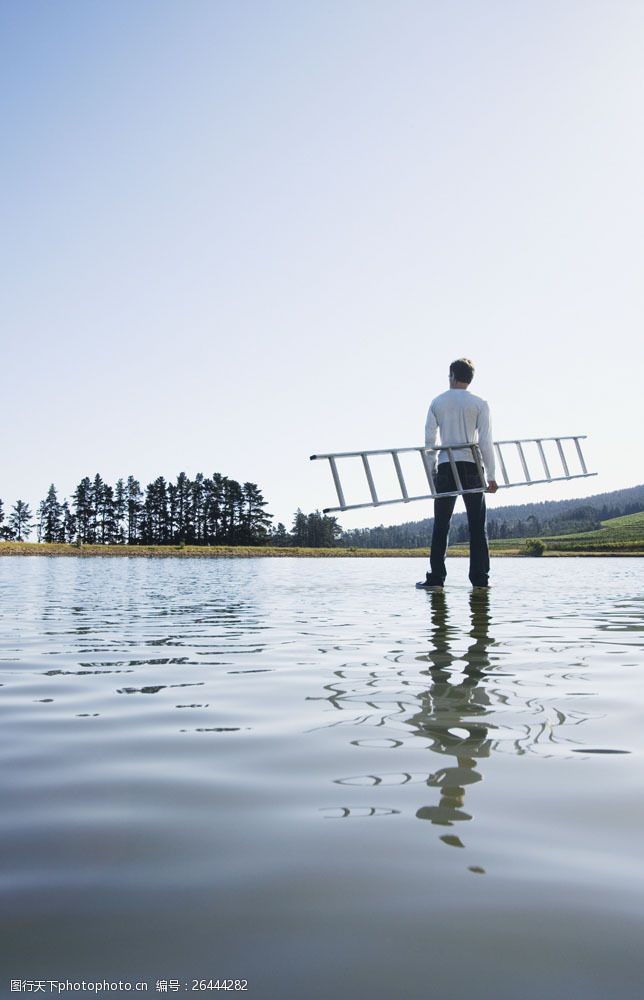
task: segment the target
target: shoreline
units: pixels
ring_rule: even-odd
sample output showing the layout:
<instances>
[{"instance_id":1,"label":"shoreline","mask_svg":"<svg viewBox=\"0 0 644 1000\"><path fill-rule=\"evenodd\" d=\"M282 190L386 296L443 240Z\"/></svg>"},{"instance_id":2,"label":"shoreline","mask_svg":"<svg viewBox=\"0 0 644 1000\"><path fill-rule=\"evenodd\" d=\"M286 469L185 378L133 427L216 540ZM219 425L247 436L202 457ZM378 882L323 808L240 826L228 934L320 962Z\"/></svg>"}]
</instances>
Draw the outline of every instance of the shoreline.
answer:
<instances>
[{"instance_id":1,"label":"shoreline","mask_svg":"<svg viewBox=\"0 0 644 1000\"><path fill-rule=\"evenodd\" d=\"M61 543L45 543L0 541L0 556L16 557L27 556L31 557L124 558L361 558L428 558L429 549L371 549L349 548L312 548L261 546L192 546L170 545L165 546L87 545L78 546ZM509 545L506 549L490 545L490 558L634 557L644 557L644 551L636 551L625 546L623 550L614 547L594 550L546 549L541 556L528 555L518 546ZM451 557L464 558L468 556L467 546L455 546L448 551Z\"/></svg>"}]
</instances>

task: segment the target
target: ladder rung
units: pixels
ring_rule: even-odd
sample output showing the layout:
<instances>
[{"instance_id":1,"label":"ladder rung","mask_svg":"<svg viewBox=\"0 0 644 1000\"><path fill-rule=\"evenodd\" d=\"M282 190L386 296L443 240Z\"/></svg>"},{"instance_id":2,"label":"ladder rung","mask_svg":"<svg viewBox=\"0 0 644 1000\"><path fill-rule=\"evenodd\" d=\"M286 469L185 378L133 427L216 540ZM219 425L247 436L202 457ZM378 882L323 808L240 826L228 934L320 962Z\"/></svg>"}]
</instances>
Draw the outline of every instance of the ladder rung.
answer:
<instances>
[{"instance_id":1,"label":"ladder rung","mask_svg":"<svg viewBox=\"0 0 644 1000\"><path fill-rule=\"evenodd\" d=\"M454 457L452 447L448 447L444 450L447 450L450 465L457 490L459 494L463 492L463 489L456 463Z\"/></svg>"},{"instance_id":2,"label":"ladder rung","mask_svg":"<svg viewBox=\"0 0 644 1000\"><path fill-rule=\"evenodd\" d=\"M477 446L473 445L471 450L479 474L481 484L486 487L487 482L482 462L479 448Z\"/></svg>"},{"instance_id":3,"label":"ladder rung","mask_svg":"<svg viewBox=\"0 0 644 1000\"><path fill-rule=\"evenodd\" d=\"M376 490L370 466L366 453L362 453L361 456L370 492L374 505L378 505L379 501Z\"/></svg>"},{"instance_id":4,"label":"ladder rung","mask_svg":"<svg viewBox=\"0 0 644 1000\"><path fill-rule=\"evenodd\" d=\"M434 497L436 494L434 481L428 455L426 449L418 449L420 453L429 487L431 497Z\"/></svg>"},{"instance_id":5,"label":"ladder rung","mask_svg":"<svg viewBox=\"0 0 644 1000\"><path fill-rule=\"evenodd\" d=\"M394 450L391 453L403 497L407 501L409 499L405 481L403 475L402 468L398 457L398 453Z\"/></svg>"},{"instance_id":6,"label":"ladder rung","mask_svg":"<svg viewBox=\"0 0 644 1000\"><path fill-rule=\"evenodd\" d=\"M541 440L537 440L537 444L540 455L546 476L549 481L551 476L549 468Z\"/></svg>"},{"instance_id":7,"label":"ladder rung","mask_svg":"<svg viewBox=\"0 0 644 1000\"><path fill-rule=\"evenodd\" d=\"M531 482L531 479L521 442L517 440L516 443L520 459L523 469L527 484Z\"/></svg>"},{"instance_id":8,"label":"ladder rung","mask_svg":"<svg viewBox=\"0 0 644 1000\"><path fill-rule=\"evenodd\" d=\"M509 479L503 456L501 449L501 442L496 442L494 445L496 451L505 485L508 486L509 484ZM502 443L508 443L507 441Z\"/></svg>"},{"instance_id":9,"label":"ladder rung","mask_svg":"<svg viewBox=\"0 0 644 1000\"><path fill-rule=\"evenodd\" d=\"M581 467L583 472L586 473L587 469L579 442L579 438L575 437L574 440Z\"/></svg>"},{"instance_id":10,"label":"ladder rung","mask_svg":"<svg viewBox=\"0 0 644 1000\"><path fill-rule=\"evenodd\" d=\"M568 466L561 443L563 439L557 438L556 441L558 450L561 460L565 475L567 477L570 475Z\"/></svg>"},{"instance_id":11,"label":"ladder rung","mask_svg":"<svg viewBox=\"0 0 644 1000\"><path fill-rule=\"evenodd\" d=\"M341 509L346 509L346 503L343 492L338 472L336 461L333 456L328 456L333 478Z\"/></svg>"}]
</instances>

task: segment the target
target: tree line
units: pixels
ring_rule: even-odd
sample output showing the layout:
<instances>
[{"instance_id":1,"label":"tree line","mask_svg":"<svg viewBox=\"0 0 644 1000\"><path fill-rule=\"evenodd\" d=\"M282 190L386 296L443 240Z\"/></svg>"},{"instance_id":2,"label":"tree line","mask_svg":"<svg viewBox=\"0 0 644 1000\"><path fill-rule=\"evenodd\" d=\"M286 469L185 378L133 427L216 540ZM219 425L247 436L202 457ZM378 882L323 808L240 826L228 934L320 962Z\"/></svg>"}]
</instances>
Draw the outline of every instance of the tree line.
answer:
<instances>
[{"instance_id":1,"label":"tree line","mask_svg":"<svg viewBox=\"0 0 644 1000\"><path fill-rule=\"evenodd\" d=\"M487 532L489 539L504 539L544 537L596 530L601 527L601 521L622 514L599 511L582 504L571 510L542 520L533 513L524 518L498 516L488 509ZM347 546L371 548L420 548L429 546L433 525L433 518L417 522L410 522L402 525L380 526L374 528L354 529L343 533L342 544ZM450 532L451 543L461 543L469 541L469 532L466 515L460 512L454 516Z\"/></svg>"},{"instance_id":2,"label":"tree line","mask_svg":"<svg viewBox=\"0 0 644 1000\"><path fill-rule=\"evenodd\" d=\"M492 539L545 537L597 530L603 521L644 510L644 484L636 487L599 494L580 500L550 501L488 509L488 536ZM420 548L429 546L433 524L432 517L419 521L390 526L356 529L342 532L341 545L361 548ZM453 517L450 538L453 543L467 542L469 535L465 512L458 512Z\"/></svg>"},{"instance_id":3,"label":"tree line","mask_svg":"<svg viewBox=\"0 0 644 1000\"><path fill-rule=\"evenodd\" d=\"M256 483L240 483L217 472L208 478L199 472L192 480L182 471L174 482L159 477L142 489L139 481L132 476L118 480L113 487L99 475L83 478L74 491L71 498L60 501L56 487L53 483L34 514L28 503L18 500L6 516L0 499L0 540L28 540L35 530L38 543L140 545L264 545L326 547L336 544L341 531L336 519L321 515L319 511L307 515L297 509L290 533L282 523L272 526L273 516L266 511L267 503Z\"/></svg>"}]
</instances>

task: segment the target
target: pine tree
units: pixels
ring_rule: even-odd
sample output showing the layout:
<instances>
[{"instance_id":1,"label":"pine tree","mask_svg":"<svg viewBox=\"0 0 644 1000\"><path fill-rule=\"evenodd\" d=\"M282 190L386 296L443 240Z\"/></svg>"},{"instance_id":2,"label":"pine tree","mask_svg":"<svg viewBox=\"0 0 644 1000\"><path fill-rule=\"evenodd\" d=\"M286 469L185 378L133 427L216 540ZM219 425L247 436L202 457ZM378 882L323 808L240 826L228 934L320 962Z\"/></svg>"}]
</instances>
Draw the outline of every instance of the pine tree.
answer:
<instances>
[{"instance_id":1,"label":"pine tree","mask_svg":"<svg viewBox=\"0 0 644 1000\"><path fill-rule=\"evenodd\" d=\"M256 483L247 482L243 484L242 495L241 530L241 539L248 544L265 541L273 516L268 514L263 509L268 505Z\"/></svg>"},{"instance_id":2,"label":"pine tree","mask_svg":"<svg viewBox=\"0 0 644 1000\"><path fill-rule=\"evenodd\" d=\"M341 536L342 530L336 518L328 515L322 515L322 543L324 547L334 547L337 543Z\"/></svg>"},{"instance_id":3,"label":"pine tree","mask_svg":"<svg viewBox=\"0 0 644 1000\"><path fill-rule=\"evenodd\" d=\"M100 506L98 510L99 532L99 539L102 544L114 544L116 537L116 522L114 496L114 492L111 486L104 482L102 486Z\"/></svg>"},{"instance_id":4,"label":"pine tree","mask_svg":"<svg viewBox=\"0 0 644 1000\"><path fill-rule=\"evenodd\" d=\"M322 527L321 525L322 517L319 511L315 511L307 516L307 545L311 547L320 547L322 544Z\"/></svg>"},{"instance_id":5,"label":"pine tree","mask_svg":"<svg viewBox=\"0 0 644 1000\"><path fill-rule=\"evenodd\" d=\"M42 540L46 543L60 542L63 533L62 508L58 500L56 489L53 483L49 487L46 499L41 504L39 508L40 522L40 529Z\"/></svg>"},{"instance_id":6,"label":"pine tree","mask_svg":"<svg viewBox=\"0 0 644 1000\"><path fill-rule=\"evenodd\" d=\"M194 543L201 544L204 540L205 516L204 501L205 497L204 482L204 477L202 473L197 473L194 480L190 485L190 510Z\"/></svg>"},{"instance_id":7,"label":"pine tree","mask_svg":"<svg viewBox=\"0 0 644 1000\"><path fill-rule=\"evenodd\" d=\"M168 481L167 488L168 518L168 525L169 537L172 542L178 540L178 516L177 493L177 485Z\"/></svg>"},{"instance_id":8,"label":"pine tree","mask_svg":"<svg viewBox=\"0 0 644 1000\"><path fill-rule=\"evenodd\" d=\"M44 513L45 505L44 501L41 501L38 507L37 514L37 526L36 530L37 534L37 542L40 544L42 540L43 531Z\"/></svg>"},{"instance_id":9,"label":"pine tree","mask_svg":"<svg viewBox=\"0 0 644 1000\"><path fill-rule=\"evenodd\" d=\"M76 540L77 536L77 520L70 508L68 501L66 499L62 505L61 510L62 532L61 541L72 544Z\"/></svg>"},{"instance_id":10,"label":"pine tree","mask_svg":"<svg viewBox=\"0 0 644 1000\"><path fill-rule=\"evenodd\" d=\"M318 510L305 517L307 531L303 531L305 521L301 521L301 529L306 541L295 544L305 544L310 547L334 547L341 531L336 518L323 515ZM385 529L384 543L389 546L390 542Z\"/></svg>"},{"instance_id":11,"label":"pine tree","mask_svg":"<svg viewBox=\"0 0 644 1000\"><path fill-rule=\"evenodd\" d=\"M242 531L243 495L240 484L235 480L226 478L224 488L224 516L226 527L224 540L230 544L235 544L240 542Z\"/></svg>"},{"instance_id":12,"label":"pine tree","mask_svg":"<svg viewBox=\"0 0 644 1000\"><path fill-rule=\"evenodd\" d=\"M140 535L143 504L142 503L142 494L140 483L130 475L127 480L126 491L126 524L127 540L128 544L134 544L140 540Z\"/></svg>"},{"instance_id":13,"label":"pine tree","mask_svg":"<svg viewBox=\"0 0 644 1000\"><path fill-rule=\"evenodd\" d=\"M126 489L123 479L119 478L116 484L114 495L114 500L113 515L114 519L113 538L114 543L121 544L125 541L125 530L126 508L127 503L126 496Z\"/></svg>"},{"instance_id":14,"label":"pine tree","mask_svg":"<svg viewBox=\"0 0 644 1000\"><path fill-rule=\"evenodd\" d=\"M8 520L9 526L16 540L20 542L29 537L31 530L31 523L33 516L29 505L21 500L18 500L14 506Z\"/></svg>"},{"instance_id":15,"label":"pine tree","mask_svg":"<svg viewBox=\"0 0 644 1000\"><path fill-rule=\"evenodd\" d=\"M282 522L278 522L276 526L272 531L270 536L271 544L278 546L287 546L290 540L286 530L285 526Z\"/></svg>"},{"instance_id":16,"label":"pine tree","mask_svg":"<svg viewBox=\"0 0 644 1000\"><path fill-rule=\"evenodd\" d=\"M190 506L190 481L185 472L181 472L177 477L174 493L175 515L174 513L175 527L175 536L177 540L185 542L189 532L189 519L188 515Z\"/></svg>"},{"instance_id":17,"label":"pine tree","mask_svg":"<svg viewBox=\"0 0 644 1000\"><path fill-rule=\"evenodd\" d=\"M221 542L225 536L225 524L224 501L226 477L218 473L214 473L209 481L208 492L207 523L209 539L213 542Z\"/></svg>"},{"instance_id":18,"label":"pine tree","mask_svg":"<svg viewBox=\"0 0 644 1000\"><path fill-rule=\"evenodd\" d=\"M293 544L298 547L303 546L308 546L308 520L299 507L294 516L294 520L291 533L293 538Z\"/></svg>"},{"instance_id":19,"label":"pine tree","mask_svg":"<svg viewBox=\"0 0 644 1000\"><path fill-rule=\"evenodd\" d=\"M91 513L91 523L88 541L92 543L97 543L101 539L101 522L103 518L104 493L105 485L100 475L96 472L90 491Z\"/></svg>"},{"instance_id":20,"label":"pine tree","mask_svg":"<svg viewBox=\"0 0 644 1000\"><path fill-rule=\"evenodd\" d=\"M167 485L164 477L158 477L155 481L147 486L143 512L143 541L147 544L166 544L170 539L170 524L168 511L167 490Z\"/></svg>"},{"instance_id":21,"label":"pine tree","mask_svg":"<svg viewBox=\"0 0 644 1000\"><path fill-rule=\"evenodd\" d=\"M84 477L78 485L73 495L78 539L82 543L90 542L92 515L92 485L89 477Z\"/></svg>"}]
</instances>

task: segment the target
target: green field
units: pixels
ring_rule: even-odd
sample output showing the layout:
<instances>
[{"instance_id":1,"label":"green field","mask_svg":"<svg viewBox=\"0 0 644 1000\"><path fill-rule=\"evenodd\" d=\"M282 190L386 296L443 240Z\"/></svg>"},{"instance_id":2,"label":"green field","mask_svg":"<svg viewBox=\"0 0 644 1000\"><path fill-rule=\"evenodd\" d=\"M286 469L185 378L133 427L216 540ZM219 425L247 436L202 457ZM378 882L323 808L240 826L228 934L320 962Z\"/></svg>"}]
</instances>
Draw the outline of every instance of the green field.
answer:
<instances>
[{"instance_id":1,"label":"green field","mask_svg":"<svg viewBox=\"0 0 644 1000\"><path fill-rule=\"evenodd\" d=\"M546 545L544 555L644 554L644 512L632 514L604 521L601 528L593 531L552 536L536 536ZM507 554L522 554L521 550L525 544L526 539L491 540L490 545L491 552L496 555Z\"/></svg>"},{"instance_id":2,"label":"green field","mask_svg":"<svg viewBox=\"0 0 644 1000\"><path fill-rule=\"evenodd\" d=\"M595 531L541 538L548 550L569 553L582 552L621 552L644 553L644 511L601 522L603 527Z\"/></svg>"}]
</instances>

